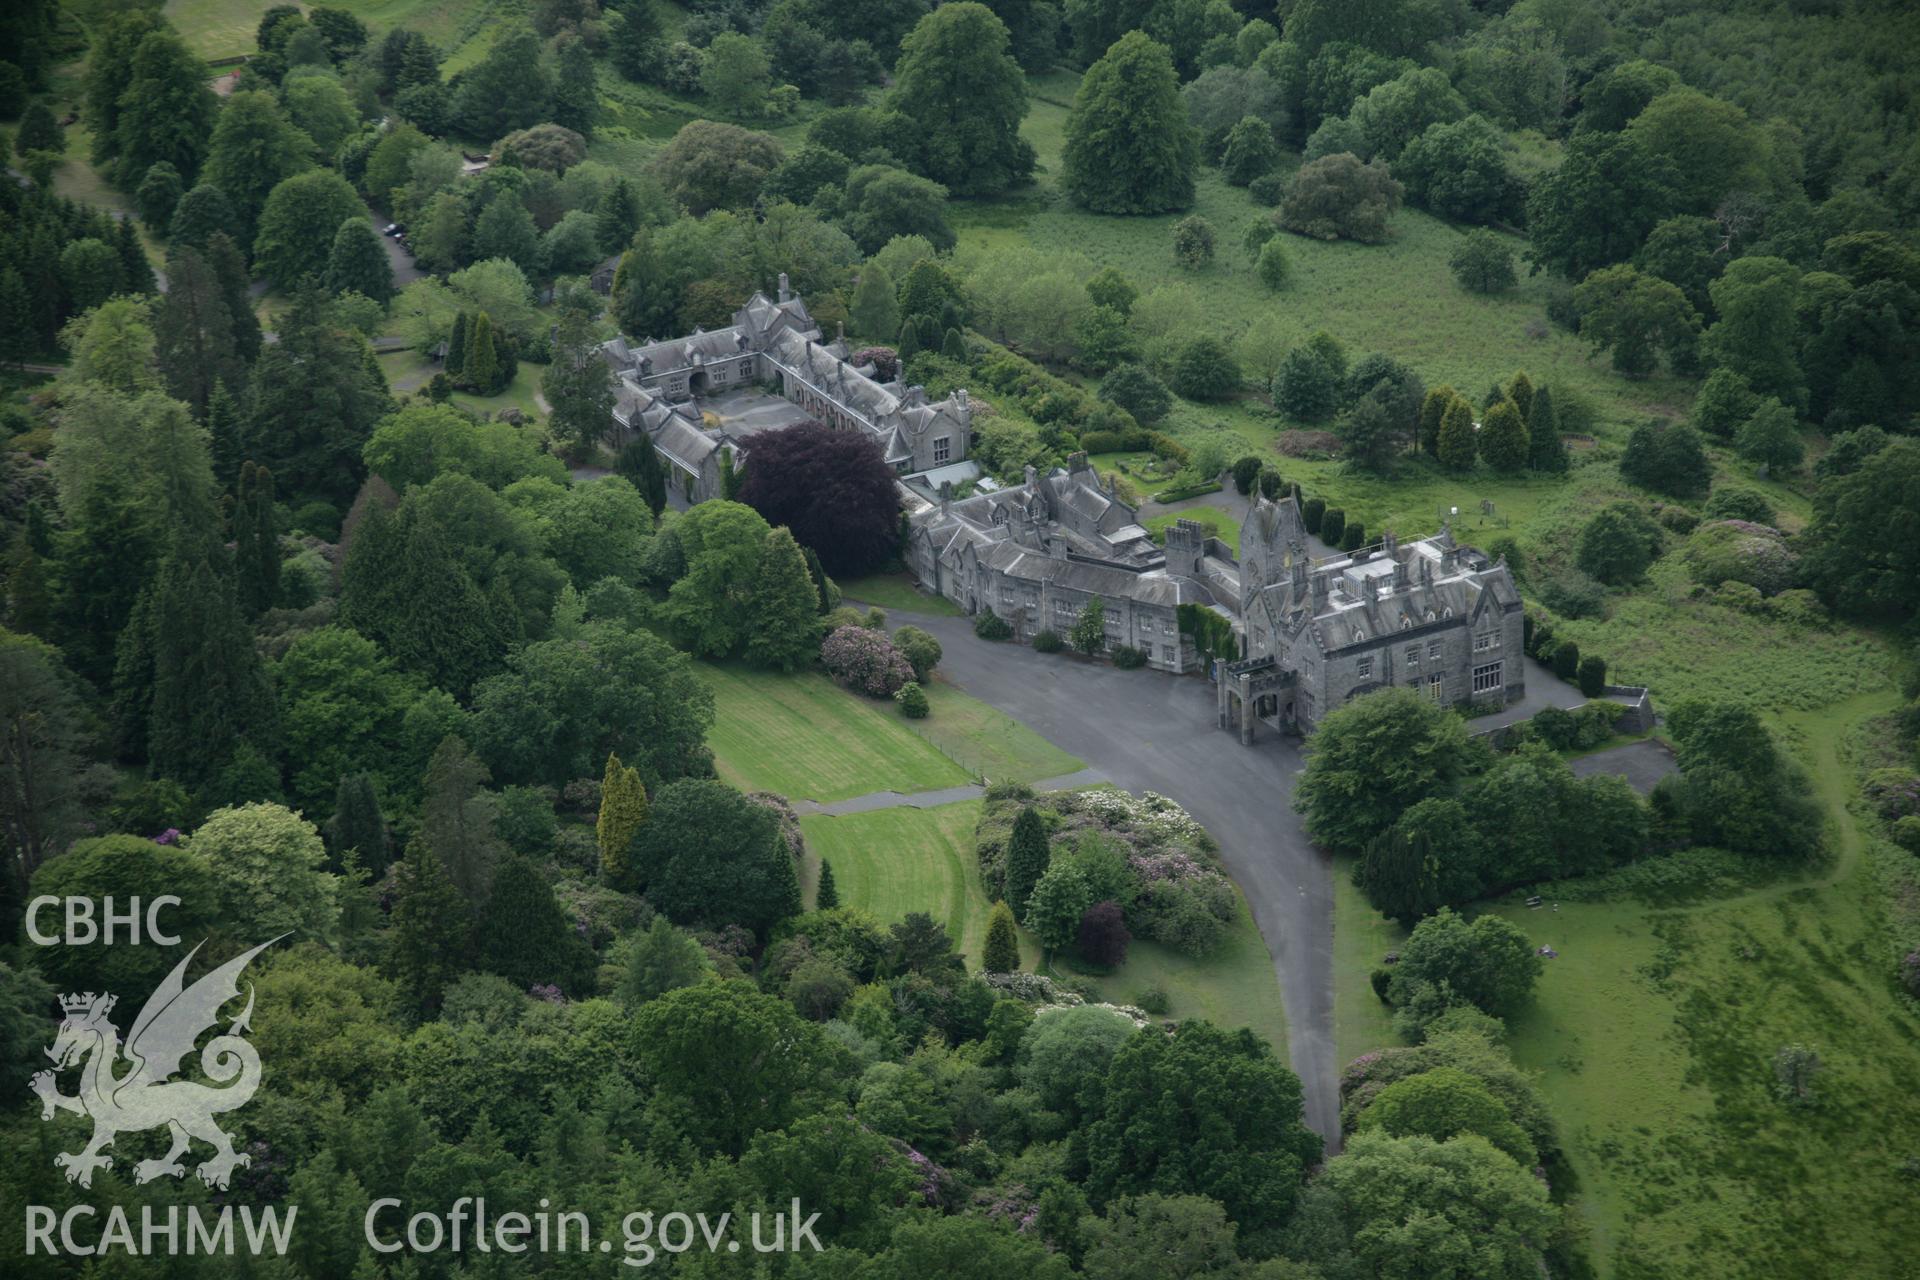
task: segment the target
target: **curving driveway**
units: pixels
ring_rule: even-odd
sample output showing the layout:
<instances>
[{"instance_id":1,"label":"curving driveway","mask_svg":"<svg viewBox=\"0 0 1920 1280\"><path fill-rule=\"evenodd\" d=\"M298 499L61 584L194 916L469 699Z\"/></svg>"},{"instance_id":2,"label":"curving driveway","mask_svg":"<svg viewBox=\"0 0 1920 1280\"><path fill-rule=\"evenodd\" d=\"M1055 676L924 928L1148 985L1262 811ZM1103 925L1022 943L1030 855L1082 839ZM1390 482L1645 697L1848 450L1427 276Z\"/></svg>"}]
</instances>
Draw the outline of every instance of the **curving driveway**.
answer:
<instances>
[{"instance_id":1,"label":"curving driveway","mask_svg":"<svg viewBox=\"0 0 1920 1280\"><path fill-rule=\"evenodd\" d=\"M954 685L1014 717L1128 791L1158 791L1183 805L1218 840L1224 864L1244 891L1275 965L1288 1018L1290 1062L1303 1083L1306 1122L1336 1151L1339 1139L1338 1072L1333 1033L1331 861L1308 841L1299 816L1290 809L1294 777L1303 763L1299 744L1263 728L1252 747L1242 747L1236 734L1217 730L1213 687L1204 680L1145 670L1125 671L975 638L970 619L928 616L892 609L890 623L910 622L934 634L944 649L939 671Z\"/></svg>"}]
</instances>

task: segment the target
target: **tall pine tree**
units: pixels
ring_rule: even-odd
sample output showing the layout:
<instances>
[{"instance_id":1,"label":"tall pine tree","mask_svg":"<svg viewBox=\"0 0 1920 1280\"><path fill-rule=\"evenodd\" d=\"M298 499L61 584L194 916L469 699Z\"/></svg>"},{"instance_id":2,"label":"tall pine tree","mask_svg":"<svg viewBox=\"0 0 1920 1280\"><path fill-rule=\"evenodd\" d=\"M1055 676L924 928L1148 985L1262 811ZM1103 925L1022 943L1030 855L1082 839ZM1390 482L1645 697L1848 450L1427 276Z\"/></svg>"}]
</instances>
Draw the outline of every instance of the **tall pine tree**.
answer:
<instances>
[{"instance_id":1,"label":"tall pine tree","mask_svg":"<svg viewBox=\"0 0 1920 1280\"><path fill-rule=\"evenodd\" d=\"M464 970L471 943L471 912L466 901L435 854L423 841L416 840L396 873L389 946L383 964L384 972L398 984L418 1013L428 1016L437 1011L446 987Z\"/></svg>"},{"instance_id":2,"label":"tall pine tree","mask_svg":"<svg viewBox=\"0 0 1920 1280\"><path fill-rule=\"evenodd\" d=\"M525 857L510 853L500 861L477 931L478 962L482 969L502 976L524 990L538 984L554 984L574 995L582 995L580 980L583 968L579 942L549 884Z\"/></svg>"},{"instance_id":3,"label":"tall pine tree","mask_svg":"<svg viewBox=\"0 0 1920 1280\"><path fill-rule=\"evenodd\" d=\"M491 886L495 867L507 848L495 829L496 797L484 790L490 776L486 766L458 735L449 734L437 745L427 767L416 844L422 844L442 862L448 876L472 910L482 905Z\"/></svg>"},{"instance_id":4,"label":"tall pine tree","mask_svg":"<svg viewBox=\"0 0 1920 1280\"><path fill-rule=\"evenodd\" d=\"M148 722L148 753L152 773L195 789L210 783L242 744L250 744L268 758L274 754L276 705L219 546L194 545L184 536L177 538L156 579L151 608L153 671L153 693Z\"/></svg>"},{"instance_id":5,"label":"tall pine tree","mask_svg":"<svg viewBox=\"0 0 1920 1280\"><path fill-rule=\"evenodd\" d=\"M477 394L490 395L495 392L501 366L496 349L492 322L489 314L483 311L475 315L469 332L462 374L463 382Z\"/></svg>"},{"instance_id":6,"label":"tall pine tree","mask_svg":"<svg viewBox=\"0 0 1920 1280\"><path fill-rule=\"evenodd\" d=\"M385 874L388 855L388 832L371 775L363 772L342 776L337 786L334 813L324 829L328 845L337 864L345 867L349 854L357 854L361 864L375 877Z\"/></svg>"},{"instance_id":7,"label":"tall pine tree","mask_svg":"<svg viewBox=\"0 0 1920 1280\"><path fill-rule=\"evenodd\" d=\"M273 606L278 597L281 562L278 534L275 525L273 477L269 471L248 461L241 468L231 522L234 541L237 594L240 605L249 616L256 616Z\"/></svg>"},{"instance_id":8,"label":"tall pine tree","mask_svg":"<svg viewBox=\"0 0 1920 1280\"><path fill-rule=\"evenodd\" d=\"M1472 468L1477 450L1473 408L1465 398L1456 396L1449 404L1443 414L1436 443L1437 457L1441 464L1451 470L1464 471Z\"/></svg>"},{"instance_id":9,"label":"tall pine tree","mask_svg":"<svg viewBox=\"0 0 1920 1280\"><path fill-rule=\"evenodd\" d=\"M831 863L823 857L820 862L820 873L816 888L814 910L819 911L832 910L841 905Z\"/></svg>"}]
</instances>

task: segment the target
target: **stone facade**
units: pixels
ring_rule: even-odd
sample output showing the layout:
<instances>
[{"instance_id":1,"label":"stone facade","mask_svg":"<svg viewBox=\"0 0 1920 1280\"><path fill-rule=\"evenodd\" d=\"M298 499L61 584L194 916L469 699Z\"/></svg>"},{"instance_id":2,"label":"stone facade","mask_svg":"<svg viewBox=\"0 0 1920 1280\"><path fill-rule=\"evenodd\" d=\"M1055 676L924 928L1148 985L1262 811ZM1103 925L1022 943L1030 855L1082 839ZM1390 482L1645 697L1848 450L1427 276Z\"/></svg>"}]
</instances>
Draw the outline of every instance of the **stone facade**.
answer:
<instances>
[{"instance_id":1,"label":"stone facade","mask_svg":"<svg viewBox=\"0 0 1920 1280\"><path fill-rule=\"evenodd\" d=\"M1169 532L1168 548L1158 547L1138 521L1137 511L1102 484L1084 454L1074 454L1067 467L1043 475L1029 467L1024 483L955 501L946 490L928 494L906 485L909 525L908 564L923 587L953 601L972 616L989 609L1011 625L1016 639L1027 642L1044 630L1067 638L1082 609L1097 596L1103 603L1108 648L1133 647L1145 653L1148 666L1178 673L1194 669L1199 659L1190 638L1181 633L1177 609L1182 603L1211 607L1238 587L1228 549L1189 521Z\"/></svg>"},{"instance_id":2,"label":"stone facade","mask_svg":"<svg viewBox=\"0 0 1920 1280\"><path fill-rule=\"evenodd\" d=\"M603 344L602 353L616 377L615 430L621 443L643 432L652 441L677 489L692 503L721 495L723 452L731 454L735 468L745 467L754 435L811 417L837 429L862 431L879 444L888 463L905 476L965 461L971 441L971 409L964 389L939 402L929 402L923 388L879 381L872 365L853 366L843 335L828 343L782 274L775 300L757 292L735 315L731 327L633 346L624 336ZM756 428L710 425L701 412L702 400L746 388L762 388L805 411L782 422L768 422Z\"/></svg>"},{"instance_id":3,"label":"stone facade","mask_svg":"<svg viewBox=\"0 0 1920 1280\"><path fill-rule=\"evenodd\" d=\"M1387 686L1411 687L1440 705L1505 704L1524 697L1523 607L1505 562L1494 563L1476 549L1456 545L1449 531L1404 545L1389 532L1381 543L1349 553L1314 560L1295 498L1275 502L1258 501L1241 533L1239 618L1243 657L1219 681L1219 718L1223 728L1237 720L1244 740L1251 740L1256 721L1306 734L1329 712L1356 695Z\"/></svg>"},{"instance_id":4,"label":"stone facade","mask_svg":"<svg viewBox=\"0 0 1920 1280\"><path fill-rule=\"evenodd\" d=\"M1180 605L1211 610L1229 623L1240 652L1216 671L1219 722L1251 741L1256 723L1305 734L1329 711L1370 689L1410 686L1440 704L1506 703L1524 696L1522 605L1507 567L1453 541L1449 532L1403 545L1389 533L1380 545L1314 560L1296 497L1256 501L1242 530L1239 557L1193 522L1177 521L1156 547L1132 508L1101 482L1082 454L1064 469L1028 474L1023 484L960 500L908 486L909 566L923 587L955 602L971 616L991 608L1023 642L1046 629L1066 637L1084 604L1096 596L1104 601L1109 649L1125 645L1143 650L1150 666L1177 673L1198 669L1201 655L1179 625Z\"/></svg>"}]
</instances>

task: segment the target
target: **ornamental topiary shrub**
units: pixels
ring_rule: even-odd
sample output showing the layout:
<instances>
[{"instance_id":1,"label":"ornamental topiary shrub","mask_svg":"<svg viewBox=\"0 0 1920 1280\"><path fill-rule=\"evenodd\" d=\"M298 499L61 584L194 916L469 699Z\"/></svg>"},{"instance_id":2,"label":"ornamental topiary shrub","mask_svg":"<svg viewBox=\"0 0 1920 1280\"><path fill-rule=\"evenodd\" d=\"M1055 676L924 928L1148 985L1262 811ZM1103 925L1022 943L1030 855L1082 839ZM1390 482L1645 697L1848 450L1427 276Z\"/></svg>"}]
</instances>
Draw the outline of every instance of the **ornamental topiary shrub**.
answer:
<instances>
[{"instance_id":1,"label":"ornamental topiary shrub","mask_svg":"<svg viewBox=\"0 0 1920 1280\"><path fill-rule=\"evenodd\" d=\"M894 700L902 715L910 719L925 719L930 713L930 703L920 684L914 681L907 681L894 695Z\"/></svg>"},{"instance_id":2,"label":"ornamental topiary shrub","mask_svg":"<svg viewBox=\"0 0 1920 1280\"><path fill-rule=\"evenodd\" d=\"M1315 497L1306 500L1302 507L1303 524L1310 534L1320 534L1325 514L1327 508L1324 499Z\"/></svg>"},{"instance_id":3,"label":"ornamental topiary shrub","mask_svg":"<svg viewBox=\"0 0 1920 1280\"><path fill-rule=\"evenodd\" d=\"M1342 550L1350 552L1357 550L1366 543L1366 532L1364 524L1358 520L1346 525L1341 538L1340 545Z\"/></svg>"},{"instance_id":4,"label":"ornamental topiary shrub","mask_svg":"<svg viewBox=\"0 0 1920 1280\"><path fill-rule=\"evenodd\" d=\"M1147 658L1146 652L1139 648L1128 646L1118 646L1112 652L1114 665L1122 669L1137 669L1145 665Z\"/></svg>"},{"instance_id":5,"label":"ornamental topiary shrub","mask_svg":"<svg viewBox=\"0 0 1920 1280\"><path fill-rule=\"evenodd\" d=\"M1330 545L1338 545L1344 534L1346 523L1346 514L1342 508L1330 508L1325 511L1320 523L1319 536Z\"/></svg>"},{"instance_id":6,"label":"ornamental topiary shrub","mask_svg":"<svg viewBox=\"0 0 1920 1280\"><path fill-rule=\"evenodd\" d=\"M1605 693L1607 666L1605 659L1591 655L1583 658L1578 667L1578 683L1583 695L1589 698L1599 698Z\"/></svg>"},{"instance_id":7,"label":"ornamental topiary shrub","mask_svg":"<svg viewBox=\"0 0 1920 1280\"><path fill-rule=\"evenodd\" d=\"M1060 635L1051 629L1047 629L1039 632L1033 637L1032 646L1036 651L1047 654L1059 653L1064 647L1064 642Z\"/></svg>"},{"instance_id":8,"label":"ornamental topiary shrub","mask_svg":"<svg viewBox=\"0 0 1920 1280\"><path fill-rule=\"evenodd\" d=\"M1571 681L1577 676L1581 656L1577 643L1570 639L1560 640L1553 652L1550 664L1555 674L1562 680Z\"/></svg>"}]
</instances>

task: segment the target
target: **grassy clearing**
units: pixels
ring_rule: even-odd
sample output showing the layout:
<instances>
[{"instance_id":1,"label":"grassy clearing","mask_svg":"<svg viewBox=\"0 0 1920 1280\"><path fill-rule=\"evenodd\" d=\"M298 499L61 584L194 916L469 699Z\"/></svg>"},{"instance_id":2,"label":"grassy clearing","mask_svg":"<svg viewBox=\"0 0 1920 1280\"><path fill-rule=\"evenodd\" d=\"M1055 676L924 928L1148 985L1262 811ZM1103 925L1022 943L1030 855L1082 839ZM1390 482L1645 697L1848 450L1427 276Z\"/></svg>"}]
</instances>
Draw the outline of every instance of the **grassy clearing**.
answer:
<instances>
[{"instance_id":1,"label":"grassy clearing","mask_svg":"<svg viewBox=\"0 0 1920 1280\"><path fill-rule=\"evenodd\" d=\"M459 43L462 34L476 28L496 6L491 0L367 0L334 0L334 6L351 12L365 22L376 39L392 28L403 26L420 31L444 51ZM163 11L195 53L210 59L253 53L256 49L256 33L260 17L266 6L261 0L166 0Z\"/></svg>"},{"instance_id":2,"label":"grassy clearing","mask_svg":"<svg viewBox=\"0 0 1920 1280\"><path fill-rule=\"evenodd\" d=\"M498 396L479 396L460 391L453 393L452 400L459 407L484 415L515 407L528 419L544 419L547 415L540 405L537 397L545 366L521 361L514 379ZM408 349L379 352L378 361L391 389L396 395L420 391L441 367L421 353Z\"/></svg>"},{"instance_id":3,"label":"grassy clearing","mask_svg":"<svg viewBox=\"0 0 1920 1280\"><path fill-rule=\"evenodd\" d=\"M1405 930L1373 909L1351 879L1356 859L1337 859L1333 871L1334 901L1334 1019L1337 1062L1342 1066L1368 1051L1398 1042L1390 1010L1373 992L1370 973L1382 964L1384 955L1405 940Z\"/></svg>"},{"instance_id":4,"label":"grassy clearing","mask_svg":"<svg viewBox=\"0 0 1920 1280\"><path fill-rule=\"evenodd\" d=\"M1008 200L958 206L953 217L963 246L1022 244L1120 269L1144 291L1164 284L1185 283L1198 293L1208 330L1234 339L1260 317L1273 315L1295 341L1324 328L1345 342L1353 356L1383 350L1415 367L1430 384L1449 382L1478 399L1487 386L1525 367L1536 384L1573 385L1593 397L1608 422L1627 422L1652 412L1670 412L1691 401L1691 384L1665 377L1629 383L1589 355L1585 342L1545 323L1546 276L1529 277L1507 295L1489 298L1467 293L1456 285L1446 262L1464 231L1411 208L1394 216L1394 240L1381 246L1318 242L1290 235L1284 238L1294 269L1290 287L1276 294L1261 286L1241 245L1248 227L1268 213L1209 167L1200 172L1193 211L1210 220L1216 231L1218 255L1212 268L1190 273L1174 264L1170 229L1185 213L1143 218L1114 218L1083 213L1067 203L1058 189L1064 133L1075 77L1060 72L1032 82L1034 96L1022 133L1039 155L1041 171L1037 186ZM1185 406L1172 423L1176 431L1232 415L1213 406Z\"/></svg>"},{"instance_id":5,"label":"grassy clearing","mask_svg":"<svg viewBox=\"0 0 1920 1280\"><path fill-rule=\"evenodd\" d=\"M1035 782L1061 777L1081 770L1083 762L1056 747L1036 733L992 707L939 680L937 676L925 689L933 710L926 720L901 722L912 732L920 735L973 775L993 781Z\"/></svg>"},{"instance_id":6,"label":"grassy clearing","mask_svg":"<svg viewBox=\"0 0 1920 1280\"><path fill-rule=\"evenodd\" d=\"M861 578L838 582L844 597L849 601L878 607L884 610L901 610L939 616L960 616L963 610L944 597L921 591L906 574L877 574Z\"/></svg>"},{"instance_id":7,"label":"grassy clearing","mask_svg":"<svg viewBox=\"0 0 1920 1280\"><path fill-rule=\"evenodd\" d=\"M697 668L716 696L716 723L708 738L722 779L747 790L764 790L825 803L884 790L909 793L967 784L972 776L924 738L911 731L892 705L856 697L819 674L782 675L703 663Z\"/></svg>"},{"instance_id":8,"label":"grassy clearing","mask_svg":"<svg viewBox=\"0 0 1920 1280\"><path fill-rule=\"evenodd\" d=\"M1273 961L1242 897L1235 925L1216 952L1202 960L1184 956L1158 943L1137 939L1129 948L1127 960L1117 971L1093 978L1102 999L1116 1003L1136 1003L1143 992L1157 987L1169 997L1168 1016L1179 1019L1203 1018L1225 1028L1251 1027L1284 1057L1287 1043L1284 1009ZM1076 973L1070 963L1056 966L1070 973Z\"/></svg>"},{"instance_id":9,"label":"grassy clearing","mask_svg":"<svg viewBox=\"0 0 1920 1280\"><path fill-rule=\"evenodd\" d=\"M926 912L942 923L972 965L979 962L992 906L986 897L974 848L974 832L982 802L969 801L925 810L901 808L840 817L808 816L801 823L808 847L802 887L810 904L817 885L819 858L831 861L841 902L870 912L883 921L893 922L916 910ZM1029 966L1039 959L1038 947L1021 931L1022 961Z\"/></svg>"},{"instance_id":10,"label":"grassy clearing","mask_svg":"<svg viewBox=\"0 0 1920 1280\"><path fill-rule=\"evenodd\" d=\"M1213 527L1212 535L1223 541L1237 556L1239 548L1239 536L1240 526L1237 517L1222 507L1203 504L1150 517L1142 523L1150 531L1163 531L1180 519L1195 520Z\"/></svg>"}]
</instances>

